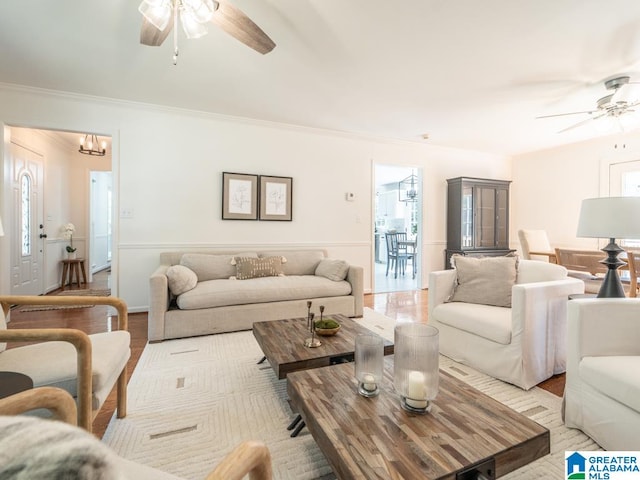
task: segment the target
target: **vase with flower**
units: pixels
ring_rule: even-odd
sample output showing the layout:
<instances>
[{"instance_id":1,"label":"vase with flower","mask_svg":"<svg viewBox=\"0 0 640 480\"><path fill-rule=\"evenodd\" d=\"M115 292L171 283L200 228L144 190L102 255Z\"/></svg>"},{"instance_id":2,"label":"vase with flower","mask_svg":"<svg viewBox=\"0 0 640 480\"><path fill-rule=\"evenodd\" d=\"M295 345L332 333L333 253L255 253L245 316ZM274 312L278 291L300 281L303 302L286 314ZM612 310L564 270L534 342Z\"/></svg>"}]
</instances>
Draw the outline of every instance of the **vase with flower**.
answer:
<instances>
[{"instance_id":1,"label":"vase with flower","mask_svg":"<svg viewBox=\"0 0 640 480\"><path fill-rule=\"evenodd\" d=\"M64 238L69 240L69 245L66 246L67 256L70 259L76 259L76 252L77 248L73 246L73 235L75 232L75 227L73 223L68 223L62 226L62 230Z\"/></svg>"}]
</instances>

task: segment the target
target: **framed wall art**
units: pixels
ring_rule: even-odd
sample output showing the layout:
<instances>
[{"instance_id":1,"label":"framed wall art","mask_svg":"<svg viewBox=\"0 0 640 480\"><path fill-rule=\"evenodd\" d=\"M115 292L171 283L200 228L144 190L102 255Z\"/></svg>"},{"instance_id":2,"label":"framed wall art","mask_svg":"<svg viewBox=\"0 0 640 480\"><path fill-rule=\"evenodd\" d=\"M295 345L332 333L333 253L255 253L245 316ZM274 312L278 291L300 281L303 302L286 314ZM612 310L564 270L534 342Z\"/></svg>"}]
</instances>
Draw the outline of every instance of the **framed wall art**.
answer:
<instances>
[{"instance_id":1,"label":"framed wall art","mask_svg":"<svg viewBox=\"0 0 640 480\"><path fill-rule=\"evenodd\" d=\"M233 220L257 220L258 214L258 175L224 172L222 175L222 219Z\"/></svg>"},{"instance_id":2,"label":"framed wall art","mask_svg":"<svg viewBox=\"0 0 640 480\"><path fill-rule=\"evenodd\" d=\"M260 176L260 195L259 220L278 221L292 221L292 177Z\"/></svg>"}]
</instances>

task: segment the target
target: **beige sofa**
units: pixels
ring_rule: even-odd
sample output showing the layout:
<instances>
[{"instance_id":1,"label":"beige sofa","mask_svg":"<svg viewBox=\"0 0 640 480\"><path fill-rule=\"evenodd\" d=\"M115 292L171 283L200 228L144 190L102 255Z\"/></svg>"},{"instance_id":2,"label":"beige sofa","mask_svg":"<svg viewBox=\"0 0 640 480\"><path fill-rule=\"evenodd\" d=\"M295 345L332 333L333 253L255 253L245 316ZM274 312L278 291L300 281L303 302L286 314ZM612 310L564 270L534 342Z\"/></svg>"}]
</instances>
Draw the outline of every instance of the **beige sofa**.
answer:
<instances>
[{"instance_id":1,"label":"beige sofa","mask_svg":"<svg viewBox=\"0 0 640 480\"><path fill-rule=\"evenodd\" d=\"M273 251L249 251L245 250L234 251L165 252L160 254L160 265L150 277L150 305L148 325L148 339L152 341L252 329L252 322L300 317L307 316L307 301L312 300L312 311L317 312L320 305L325 306L325 314L339 313L352 317L360 317L363 313L363 269L340 260L329 259L325 250L293 249ZM269 259L281 257L285 262L276 266L282 270L281 275L235 280L237 266L234 259L239 258ZM178 269L186 271L188 277L194 277L189 271L196 273L197 281L176 281L175 274ZM172 293L170 282L175 289Z\"/></svg>"}]
</instances>

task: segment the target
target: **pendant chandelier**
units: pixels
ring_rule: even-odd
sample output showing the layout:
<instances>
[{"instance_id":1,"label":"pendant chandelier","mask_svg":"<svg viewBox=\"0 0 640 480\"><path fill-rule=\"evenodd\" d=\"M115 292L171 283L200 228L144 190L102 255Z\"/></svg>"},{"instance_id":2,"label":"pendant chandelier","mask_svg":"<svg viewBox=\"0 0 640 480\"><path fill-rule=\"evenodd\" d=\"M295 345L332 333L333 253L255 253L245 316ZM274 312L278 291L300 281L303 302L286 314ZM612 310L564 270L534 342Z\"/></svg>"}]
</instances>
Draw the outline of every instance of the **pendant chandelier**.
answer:
<instances>
[{"instance_id":1,"label":"pendant chandelier","mask_svg":"<svg viewBox=\"0 0 640 480\"><path fill-rule=\"evenodd\" d=\"M79 152L83 154L91 155L96 156L104 156L106 153L106 141L99 142L97 136L94 134L87 134L80 138L80 145Z\"/></svg>"},{"instance_id":2,"label":"pendant chandelier","mask_svg":"<svg viewBox=\"0 0 640 480\"><path fill-rule=\"evenodd\" d=\"M418 194L417 187L417 183L418 179L416 175L412 173L409 177L408 177L399 182L398 194L398 198L400 202L416 202Z\"/></svg>"}]
</instances>

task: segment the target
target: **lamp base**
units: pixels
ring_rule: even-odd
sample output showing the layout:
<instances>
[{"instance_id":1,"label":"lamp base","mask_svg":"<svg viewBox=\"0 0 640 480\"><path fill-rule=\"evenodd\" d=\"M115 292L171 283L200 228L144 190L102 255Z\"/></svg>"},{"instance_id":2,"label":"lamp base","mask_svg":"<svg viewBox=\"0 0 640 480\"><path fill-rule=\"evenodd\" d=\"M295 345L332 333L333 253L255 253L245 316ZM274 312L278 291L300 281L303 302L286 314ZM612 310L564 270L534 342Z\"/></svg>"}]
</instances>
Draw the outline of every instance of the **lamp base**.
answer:
<instances>
[{"instance_id":1,"label":"lamp base","mask_svg":"<svg viewBox=\"0 0 640 480\"><path fill-rule=\"evenodd\" d=\"M617 271L618 267L625 265L626 263L618 258L619 253L624 251L615 243L615 239L611 238L608 245L601 250L607 254L606 259L599 262L608 266L608 269L600 289L597 295L597 298L621 298L625 297L625 293Z\"/></svg>"}]
</instances>

